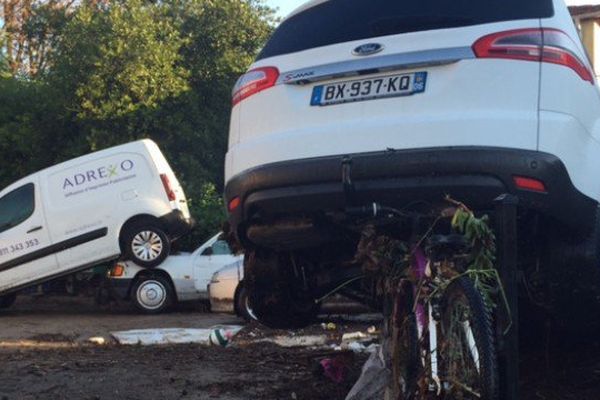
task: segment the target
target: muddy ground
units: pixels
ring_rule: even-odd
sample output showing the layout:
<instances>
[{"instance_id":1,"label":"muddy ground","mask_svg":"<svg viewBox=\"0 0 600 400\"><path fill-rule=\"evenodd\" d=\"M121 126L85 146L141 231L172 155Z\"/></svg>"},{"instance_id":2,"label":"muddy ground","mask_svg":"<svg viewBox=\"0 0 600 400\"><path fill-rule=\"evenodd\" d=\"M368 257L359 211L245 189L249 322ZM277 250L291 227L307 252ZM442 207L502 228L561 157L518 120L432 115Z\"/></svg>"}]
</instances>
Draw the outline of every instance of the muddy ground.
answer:
<instances>
[{"instance_id":1,"label":"muddy ground","mask_svg":"<svg viewBox=\"0 0 600 400\"><path fill-rule=\"evenodd\" d=\"M221 399L225 400L252 399L272 400L287 399L343 399L357 377L366 355L345 353L342 359L349 371L343 383L337 385L317 372L318 361L331 355L327 350L288 349L264 342L252 344L243 339L233 347L225 348L191 345L157 346L121 346L113 344L96 346L85 343L88 337L123 329L169 327L205 328L217 324L240 324L240 319L231 316L202 313L202 306L191 305L162 316L139 316L125 304L101 309L88 300L62 298L46 298L37 300L23 299L11 310L0 315L0 400L15 399ZM564 337L549 342L535 336L524 345L524 356L521 362L523 400L600 400L600 345L592 338L567 341ZM337 329L329 335L365 329L366 323L324 316L324 321L336 320ZM242 332L240 338L273 336L288 332L277 332L251 325ZM324 333L323 328L318 324L306 330L310 333Z\"/></svg>"},{"instance_id":2,"label":"muddy ground","mask_svg":"<svg viewBox=\"0 0 600 400\"><path fill-rule=\"evenodd\" d=\"M311 371L321 355L305 350L283 350L272 344L262 344L236 349L224 349L191 345L144 347L89 347L38 351L30 350L0 354L0 362L3 370L0 374L2 399L221 399L225 400L252 399L343 399L351 385L350 380L339 386L322 377L315 377ZM358 369L360 365L358 359L348 365Z\"/></svg>"},{"instance_id":3,"label":"muddy ground","mask_svg":"<svg viewBox=\"0 0 600 400\"><path fill-rule=\"evenodd\" d=\"M0 342L5 342L3 347L7 347L6 342L14 342L19 340L42 339L46 336L53 337L62 337L77 342L86 341L89 337L108 335L110 331L136 329L178 327L195 328L206 328L218 324L239 324L243 320L231 315L207 313L208 307L201 303L189 303L179 306L171 312L157 316L143 315L136 311L129 302L114 302L106 306L98 306L91 297L71 297L47 296L39 297L23 296L18 298L17 303L9 309L0 311Z\"/></svg>"}]
</instances>

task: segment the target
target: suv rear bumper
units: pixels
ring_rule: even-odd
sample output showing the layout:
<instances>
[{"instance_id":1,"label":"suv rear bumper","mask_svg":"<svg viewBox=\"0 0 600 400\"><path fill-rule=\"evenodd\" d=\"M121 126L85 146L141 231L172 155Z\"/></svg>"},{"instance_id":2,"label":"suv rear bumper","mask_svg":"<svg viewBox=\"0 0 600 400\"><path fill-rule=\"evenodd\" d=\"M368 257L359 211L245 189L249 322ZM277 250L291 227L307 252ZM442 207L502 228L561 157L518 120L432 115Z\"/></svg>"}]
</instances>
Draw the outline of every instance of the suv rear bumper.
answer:
<instances>
[{"instance_id":1,"label":"suv rear bumper","mask_svg":"<svg viewBox=\"0 0 600 400\"><path fill-rule=\"evenodd\" d=\"M534 210L551 217L578 231L588 231L592 228L598 203L575 188L563 163L554 155L533 151L484 147L455 147L445 148L377 152L296 160L269 164L249 170L236 176L227 183L225 193L227 204L238 196L242 204L230 213L230 223L244 241L244 228L252 216L259 212L263 215L306 215L313 212L341 210L350 205L366 205L375 201L388 206L402 207L421 201L438 202L447 194L477 209L490 208L494 199L503 192L519 196L521 208ZM544 183L547 193L542 193L518 189L514 182L514 176L534 178ZM343 184L344 174L351 179L352 185ZM348 189L351 189L352 204L348 204Z\"/></svg>"}]
</instances>

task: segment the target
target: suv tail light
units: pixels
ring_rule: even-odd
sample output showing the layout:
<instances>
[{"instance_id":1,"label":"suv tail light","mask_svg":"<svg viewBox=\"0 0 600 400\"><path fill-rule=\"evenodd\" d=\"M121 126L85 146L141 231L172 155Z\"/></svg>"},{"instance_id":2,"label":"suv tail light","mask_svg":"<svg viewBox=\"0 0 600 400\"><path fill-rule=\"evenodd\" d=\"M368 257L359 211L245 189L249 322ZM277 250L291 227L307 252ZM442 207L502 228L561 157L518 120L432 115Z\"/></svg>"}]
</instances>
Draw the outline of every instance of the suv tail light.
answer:
<instances>
[{"instance_id":1,"label":"suv tail light","mask_svg":"<svg viewBox=\"0 0 600 400\"><path fill-rule=\"evenodd\" d=\"M228 211L230 212L234 212L241 204L241 200L239 197L235 197L229 202L228 207Z\"/></svg>"},{"instance_id":2,"label":"suv tail light","mask_svg":"<svg viewBox=\"0 0 600 400\"><path fill-rule=\"evenodd\" d=\"M164 187L166 193L168 197L169 201L174 201L176 200L176 196L175 192L172 187L169 179L167 175L165 174L160 174L160 177Z\"/></svg>"},{"instance_id":3,"label":"suv tail light","mask_svg":"<svg viewBox=\"0 0 600 400\"><path fill-rule=\"evenodd\" d=\"M519 176L514 176L513 179L515 184L517 188L523 190L527 190L542 193L547 193L547 190L543 182L539 180L531 178Z\"/></svg>"},{"instance_id":4,"label":"suv tail light","mask_svg":"<svg viewBox=\"0 0 600 400\"><path fill-rule=\"evenodd\" d=\"M239 78L233 90L233 95L232 102L234 106L243 100L266 89L273 87L276 83L279 77L279 70L274 67L263 67L248 71L248 72Z\"/></svg>"},{"instance_id":5,"label":"suv tail light","mask_svg":"<svg viewBox=\"0 0 600 400\"><path fill-rule=\"evenodd\" d=\"M508 31L496 33L482 37L474 43L473 49L477 58L498 58L531 61L544 62L561 65L572 69L585 81L594 84L594 76L589 66L577 54L577 47L574 41L564 32L556 29L541 29L533 28Z\"/></svg>"}]
</instances>

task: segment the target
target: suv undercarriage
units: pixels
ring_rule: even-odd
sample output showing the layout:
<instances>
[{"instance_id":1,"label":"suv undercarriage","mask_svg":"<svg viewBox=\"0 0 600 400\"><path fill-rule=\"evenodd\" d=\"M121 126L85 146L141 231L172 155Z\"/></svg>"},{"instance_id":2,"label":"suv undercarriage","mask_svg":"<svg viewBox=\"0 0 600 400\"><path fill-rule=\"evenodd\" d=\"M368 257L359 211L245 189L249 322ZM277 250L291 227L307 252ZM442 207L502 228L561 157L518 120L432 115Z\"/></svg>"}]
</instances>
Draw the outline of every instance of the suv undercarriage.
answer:
<instances>
[{"instance_id":1,"label":"suv undercarriage","mask_svg":"<svg viewBox=\"0 0 600 400\"><path fill-rule=\"evenodd\" d=\"M588 218L596 213L597 204L574 188L562 163L553 156L542 153L500 149L457 148L417 151L389 151L375 154L333 157L297 161L258 168L230 182L226 197L229 203L239 197L239 205L231 214L232 230L247 250L245 276L251 288L253 306L260 321L274 327L297 327L307 324L315 316L324 297L336 291L380 310L382 299L368 273L368 259L379 251L385 251L386 241L377 248L365 244L365 234L371 236L375 242L383 237L409 242L416 232L427 232L427 218L420 225L391 223L385 217L374 220L368 214L378 204L390 205L405 212L427 215L450 205L445 199L449 197L459 199L483 214L493 215L493 199L506 192L518 196L521 206L518 220L520 269L522 273L523 293L534 303L548 310L560 310L562 304L598 298L600 293L584 276L595 277L598 246L597 219ZM533 181L544 182L543 192L519 187L518 176L526 176ZM564 279L565 266L577 265L577 272L568 280ZM571 290L576 280L581 278L577 296ZM574 315L565 308L566 315Z\"/></svg>"}]
</instances>

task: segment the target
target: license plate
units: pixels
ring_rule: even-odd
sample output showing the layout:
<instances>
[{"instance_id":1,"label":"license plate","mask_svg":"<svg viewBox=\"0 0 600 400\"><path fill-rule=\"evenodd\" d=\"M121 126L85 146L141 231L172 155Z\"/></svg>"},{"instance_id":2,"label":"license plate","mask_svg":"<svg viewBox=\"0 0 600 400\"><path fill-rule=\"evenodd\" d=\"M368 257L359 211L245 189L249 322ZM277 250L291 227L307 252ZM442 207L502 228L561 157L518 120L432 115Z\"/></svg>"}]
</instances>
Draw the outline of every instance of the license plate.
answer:
<instances>
[{"instance_id":1,"label":"license plate","mask_svg":"<svg viewBox=\"0 0 600 400\"><path fill-rule=\"evenodd\" d=\"M424 92L426 88L427 72L418 72L416 73L404 74L348 81L325 85L320 85L313 88L311 100L311 106L324 106L343 103L371 100L376 99L411 95Z\"/></svg>"}]
</instances>

